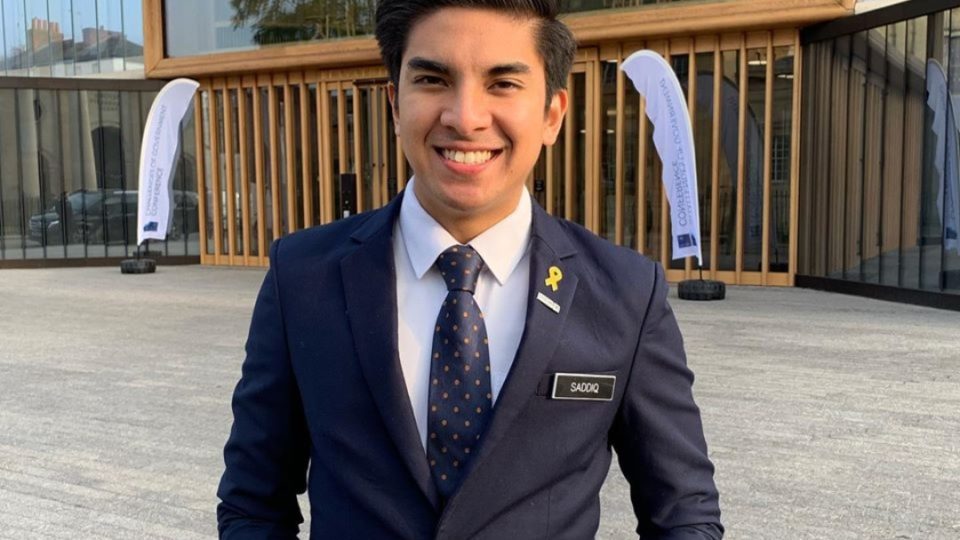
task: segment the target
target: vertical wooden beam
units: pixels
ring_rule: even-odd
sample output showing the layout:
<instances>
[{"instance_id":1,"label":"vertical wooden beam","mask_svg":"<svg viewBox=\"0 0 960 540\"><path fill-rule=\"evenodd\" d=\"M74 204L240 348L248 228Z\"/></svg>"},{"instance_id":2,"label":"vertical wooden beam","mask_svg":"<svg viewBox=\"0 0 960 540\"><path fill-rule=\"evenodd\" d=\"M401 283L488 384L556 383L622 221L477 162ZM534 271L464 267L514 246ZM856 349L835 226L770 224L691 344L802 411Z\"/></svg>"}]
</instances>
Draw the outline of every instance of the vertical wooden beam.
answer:
<instances>
[{"instance_id":1,"label":"vertical wooden beam","mask_svg":"<svg viewBox=\"0 0 960 540\"><path fill-rule=\"evenodd\" d=\"M284 106L283 110L284 116L284 144L286 149L285 156L286 198L287 232L291 233L298 230L298 224L297 213L298 207L296 199L296 168L297 170L295 143L294 136L295 132L293 82L284 79L283 84Z\"/></svg>"},{"instance_id":2,"label":"vertical wooden beam","mask_svg":"<svg viewBox=\"0 0 960 540\"><path fill-rule=\"evenodd\" d=\"M389 169L385 159L388 152L390 134L387 129L388 124L387 115L391 113L386 99L381 99L378 103L380 123L381 124L375 132L380 140L380 148L378 160L381 165L380 174L383 197L383 204L387 204L391 197L389 190ZM401 178L398 174L397 185L397 190L402 189Z\"/></svg>"},{"instance_id":3,"label":"vertical wooden beam","mask_svg":"<svg viewBox=\"0 0 960 540\"><path fill-rule=\"evenodd\" d=\"M257 212L257 237L259 265L264 266L268 265L269 257L267 251L266 228L266 210L264 165L262 111L262 100L260 86L260 78L258 77L253 86L253 125L255 172L255 181ZM269 76L266 81L269 85Z\"/></svg>"},{"instance_id":4,"label":"vertical wooden beam","mask_svg":"<svg viewBox=\"0 0 960 540\"><path fill-rule=\"evenodd\" d=\"M196 160L196 172L199 207L198 211L200 252L201 264L208 264L212 262L210 257L207 253L208 246L207 233L207 180L205 166L205 137L210 134L204 131L203 114L203 101L202 97L204 92L209 93L207 81L201 81L201 85L194 97L195 152Z\"/></svg>"},{"instance_id":5,"label":"vertical wooden beam","mask_svg":"<svg viewBox=\"0 0 960 540\"><path fill-rule=\"evenodd\" d=\"M712 174L711 183L710 253L710 278L716 280L719 269L719 196L720 170L720 143L722 115L722 85L723 75L722 54L719 35L714 43L713 94L712 143L711 170Z\"/></svg>"},{"instance_id":6,"label":"vertical wooden beam","mask_svg":"<svg viewBox=\"0 0 960 540\"><path fill-rule=\"evenodd\" d=\"M249 160L248 121L247 110L248 102L246 92L251 83L248 77L244 77L239 83L237 88L238 108L239 159L240 167L239 173L241 188L241 219L242 227L241 236L243 249L242 260L244 266L250 266L251 262L250 213L249 172L248 166Z\"/></svg>"},{"instance_id":7,"label":"vertical wooden beam","mask_svg":"<svg viewBox=\"0 0 960 540\"><path fill-rule=\"evenodd\" d=\"M346 96L343 82L337 82L338 100L337 99L338 134L338 149L339 167L338 174L349 172L348 163L347 140L346 109Z\"/></svg>"},{"instance_id":8,"label":"vertical wooden beam","mask_svg":"<svg viewBox=\"0 0 960 540\"><path fill-rule=\"evenodd\" d=\"M322 118L321 125L321 129L323 133L323 154L326 165L323 166L324 176L322 183L324 218L325 223L333 221L335 209L334 200L334 173L332 165L333 161L332 154L332 120L330 106L330 83L322 82L321 102Z\"/></svg>"},{"instance_id":9,"label":"vertical wooden beam","mask_svg":"<svg viewBox=\"0 0 960 540\"><path fill-rule=\"evenodd\" d=\"M311 106L309 82L305 79L299 86L300 100L300 127L302 179L301 183L303 196L303 228L313 227L314 223L313 193L314 188L312 168L312 149L310 144L311 124L311 118L310 114Z\"/></svg>"},{"instance_id":10,"label":"vertical wooden beam","mask_svg":"<svg viewBox=\"0 0 960 540\"><path fill-rule=\"evenodd\" d=\"M315 128L317 136L317 147L318 163L317 180L318 200L319 206L318 211L320 224L328 223L330 219L327 207L328 195L326 191L326 186L329 182L330 157L329 147L329 130L327 108L328 98L326 84L317 79L316 98L317 119Z\"/></svg>"},{"instance_id":11,"label":"vertical wooden beam","mask_svg":"<svg viewBox=\"0 0 960 540\"><path fill-rule=\"evenodd\" d=\"M637 207L637 244L639 253L645 253L646 245L646 222L647 214L646 209L648 201L646 196L648 147L648 122L646 112L646 99L639 95L638 123L638 154L636 203Z\"/></svg>"},{"instance_id":12,"label":"vertical wooden beam","mask_svg":"<svg viewBox=\"0 0 960 540\"><path fill-rule=\"evenodd\" d=\"M275 85L277 81L271 79L268 89L268 120L270 163L272 223L273 227L272 240L277 240L282 234L282 227L280 191L279 142L279 130L277 114L278 98Z\"/></svg>"},{"instance_id":13,"label":"vertical wooden beam","mask_svg":"<svg viewBox=\"0 0 960 540\"><path fill-rule=\"evenodd\" d=\"M772 39L772 34L768 33L768 41L766 47L767 54L765 96L764 163L762 230L761 282L765 287L768 283L769 267L770 215L770 208L772 177L772 151L773 129L773 117L774 51Z\"/></svg>"},{"instance_id":14,"label":"vertical wooden beam","mask_svg":"<svg viewBox=\"0 0 960 540\"><path fill-rule=\"evenodd\" d=\"M142 7L143 18L144 60L144 74L149 78L164 56L163 13L162 0L143 0Z\"/></svg>"},{"instance_id":15,"label":"vertical wooden beam","mask_svg":"<svg viewBox=\"0 0 960 540\"><path fill-rule=\"evenodd\" d=\"M214 239L214 265L222 264L223 243L222 232L222 223L223 217L221 204L222 200L222 192L220 182L219 132L220 122L216 100L216 96L223 90L223 79L215 79L211 86L209 109L210 130L211 134L210 144L211 148L211 172Z\"/></svg>"},{"instance_id":16,"label":"vertical wooden beam","mask_svg":"<svg viewBox=\"0 0 960 540\"><path fill-rule=\"evenodd\" d=\"M791 152L790 203L790 227L788 277L788 285L794 287L798 265L799 195L801 120L802 64L802 50L799 30L795 30L794 45L793 112Z\"/></svg>"},{"instance_id":17,"label":"vertical wooden beam","mask_svg":"<svg viewBox=\"0 0 960 540\"><path fill-rule=\"evenodd\" d=\"M624 132L625 116L625 74L620 68L623 62L623 52L622 45L618 45L617 58L616 87L616 109L615 188L615 206L614 235L615 243L622 246L624 239L624 156L625 136Z\"/></svg>"},{"instance_id":18,"label":"vertical wooden beam","mask_svg":"<svg viewBox=\"0 0 960 540\"><path fill-rule=\"evenodd\" d=\"M363 176L364 172L363 161L362 135L363 133L363 115L361 110L362 100L362 89L354 84L353 89L353 130L354 152L354 169L356 177L356 195L355 213L362 212L364 187ZM371 179L377 171L375 160L371 164Z\"/></svg>"},{"instance_id":19,"label":"vertical wooden beam","mask_svg":"<svg viewBox=\"0 0 960 540\"><path fill-rule=\"evenodd\" d=\"M588 63L586 87L586 108L588 114L585 120L586 174L587 179L585 186L587 193L587 197L585 202L586 220L590 229L598 235L601 231L600 222L601 212L600 208L602 195L601 174L601 145L603 133L602 102L602 83L599 62L596 58L592 58Z\"/></svg>"},{"instance_id":20,"label":"vertical wooden beam","mask_svg":"<svg viewBox=\"0 0 960 540\"><path fill-rule=\"evenodd\" d=\"M739 64L739 120L738 161L736 215L736 263L735 267L736 279L736 284L741 284L743 276L744 238L743 230L744 218L744 202L743 191L745 182L746 164L746 118L748 103L748 86L746 36L742 34L741 38Z\"/></svg>"},{"instance_id":21,"label":"vertical wooden beam","mask_svg":"<svg viewBox=\"0 0 960 540\"><path fill-rule=\"evenodd\" d=\"M225 170L226 177L224 181L225 187L224 191L226 199L226 221L228 234L227 251L227 261L230 266L235 265L235 259L237 243L236 224L237 211L236 206L236 195L235 168L233 136L234 132L232 97L232 88L235 83L235 79L231 78L226 81L223 92L222 110L224 129L224 148Z\"/></svg>"},{"instance_id":22,"label":"vertical wooden beam","mask_svg":"<svg viewBox=\"0 0 960 540\"><path fill-rule=\"evenodd\" d=\"M545 196L545 209L551 216L554 212L554 176L555 172L554 167L554 145L546 146L546 163Z\"/></svg>"}]
</instances>

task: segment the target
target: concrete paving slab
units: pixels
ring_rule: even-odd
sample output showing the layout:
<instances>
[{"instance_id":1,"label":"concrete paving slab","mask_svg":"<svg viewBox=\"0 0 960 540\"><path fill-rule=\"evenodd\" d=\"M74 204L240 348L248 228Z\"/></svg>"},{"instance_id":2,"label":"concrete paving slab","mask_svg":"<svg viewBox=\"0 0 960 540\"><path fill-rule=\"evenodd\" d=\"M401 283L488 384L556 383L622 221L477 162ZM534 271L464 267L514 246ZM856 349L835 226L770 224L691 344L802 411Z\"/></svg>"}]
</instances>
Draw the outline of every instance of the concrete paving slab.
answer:
<instances>
[{"instance_id":1,"label":"concrete paving slab","mask_svg":"<svg viewBox=\"0 0 960 540\"><path fill-rule=\"evenodd\" d=\"M190 539L215 537L215 491L222 468L221 450L230 426L230 396L239 374L249 317L264 270L163 266L156 275L122 276L116 268L0 270L0 538ZM710 303L672 301L686 339L689 362L698 376L695 388L716 470L728 538L949 539L960 538L960 314L805 290L732 287L725 302ZM628 538L635 525L626 485L615 466L601 496L603 511L599 539Z\"/></svg>"}]
</instances>

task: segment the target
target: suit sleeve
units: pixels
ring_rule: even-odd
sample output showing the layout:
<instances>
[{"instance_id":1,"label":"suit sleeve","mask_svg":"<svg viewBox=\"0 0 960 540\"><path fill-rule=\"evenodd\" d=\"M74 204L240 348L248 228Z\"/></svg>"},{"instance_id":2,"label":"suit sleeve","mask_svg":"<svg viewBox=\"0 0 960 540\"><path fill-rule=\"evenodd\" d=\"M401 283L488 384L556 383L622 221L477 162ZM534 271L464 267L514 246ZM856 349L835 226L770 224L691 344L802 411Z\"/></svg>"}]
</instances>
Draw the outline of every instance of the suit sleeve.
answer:
<instances>
[{"instance_id":1,"label":"suit sleeve","mask_svg":"<svg viewBox=\"0 0 960 540\"><path fill-rule=\"evenodd\" d=\"M633 366L611 436L622 470L631 487L631 498L639 523L637 531L642 539L719 539L723 536L717 492L713 478L714 468L708 457L699 411L692 396L693 373L687 368L680 331L667 299L668 288L660 265L656 265L653 290L643 320Z\"/></svg>"},{"instance_id":2,"label":"suit sleeve","mask_svg":"<svg viewBox=\"0 0 960 540\"><path fill-rule=\"evenodd\" d=\"M296 494L305 492L309 442L300 395L293 373L287 348L279 290L277 260L278 242L271 247L271 268L266 275L254 308L240 380L235 389L232 404L234 420L232 429L224 450L225 470L217 493L221 501L217 509L219 534L222 539L263 538L278 539L295 538L303 520Z\"/></svg>"}]
</instances>

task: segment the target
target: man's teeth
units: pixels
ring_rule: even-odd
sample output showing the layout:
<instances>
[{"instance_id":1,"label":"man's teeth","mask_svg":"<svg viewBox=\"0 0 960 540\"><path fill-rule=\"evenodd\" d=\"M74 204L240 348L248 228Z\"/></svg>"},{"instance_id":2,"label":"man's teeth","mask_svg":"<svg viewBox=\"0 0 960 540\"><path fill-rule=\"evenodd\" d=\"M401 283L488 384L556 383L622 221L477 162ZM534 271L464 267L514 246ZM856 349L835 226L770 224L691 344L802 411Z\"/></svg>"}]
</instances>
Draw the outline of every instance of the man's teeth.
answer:
<instances>
[{"instance_id":1,"label":"man's teeth","mask_svg":"<svg viewBox=\"0 0 960 540\"><path fill-rule=\"evenodd\" d=\"M490 160L493 156L493 151L484 151L466 152L450 150L443 150L443 156L445 159L464 164L480 164Z\"/></svg>"}]
</instances>

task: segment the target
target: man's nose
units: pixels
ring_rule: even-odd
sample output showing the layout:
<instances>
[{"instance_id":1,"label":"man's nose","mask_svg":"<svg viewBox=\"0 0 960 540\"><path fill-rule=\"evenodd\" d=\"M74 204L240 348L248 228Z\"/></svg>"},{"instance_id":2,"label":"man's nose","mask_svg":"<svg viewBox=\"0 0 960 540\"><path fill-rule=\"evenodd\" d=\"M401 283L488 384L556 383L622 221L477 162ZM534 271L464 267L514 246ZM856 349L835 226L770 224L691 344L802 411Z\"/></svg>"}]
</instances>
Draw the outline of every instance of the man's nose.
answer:
<instances>
[{"instance_id":1,"label":"man's nose","mask_svg":"<svg viewBox=\"0 0 960 540\"><path fill-rule=\"evenodd\" d=\"M441 117L441 124L454 130L461 134L466 135L489 127L491 122L491 112L489 108L488 96L481 90L462 87L450 96L450 100L444 108Z\"/></svg>"}]
</instances>

